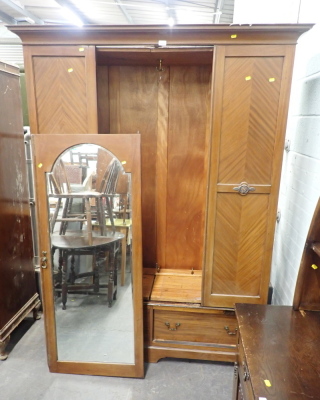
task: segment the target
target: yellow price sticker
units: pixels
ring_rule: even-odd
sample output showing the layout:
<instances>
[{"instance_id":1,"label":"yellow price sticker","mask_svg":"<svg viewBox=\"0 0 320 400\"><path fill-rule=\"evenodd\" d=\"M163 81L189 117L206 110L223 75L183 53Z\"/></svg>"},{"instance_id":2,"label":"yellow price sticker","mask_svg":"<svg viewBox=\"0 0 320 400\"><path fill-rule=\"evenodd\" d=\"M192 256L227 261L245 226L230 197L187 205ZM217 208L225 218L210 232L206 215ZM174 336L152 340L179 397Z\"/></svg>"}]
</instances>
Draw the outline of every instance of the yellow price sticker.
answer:
<instances>
[{"instance_id":1,"label":"yellow price sticker","mask_svg":"<svg viewBox=\"0 0 320 400\"><path fill-rule=\"evenodd\" d=\"M266 379L265 381L264 379L264 382L267 387L271 387L272 386L270 381Z\"/></svg>"},{"instance_id":2,"label":"yellow price sticker","mask_svg":"<svg viewBox=\"0 0 320 400\"><path fill-rule=\"evenodd\" d=\"M234 35L231 35L232 40L233 39L237 38L237 34L232 34Z\"/></svg>"},{"instance_id":3,"label":"yellow price sticker","mask_svg":"<svg viewBox=\"0 0 320 400\"><path fill-rule=\"evenodd\" d=\"M318 266L314 264L311 265L311 266L314 270L318 269Z\"/></svg>"}]
</instances>

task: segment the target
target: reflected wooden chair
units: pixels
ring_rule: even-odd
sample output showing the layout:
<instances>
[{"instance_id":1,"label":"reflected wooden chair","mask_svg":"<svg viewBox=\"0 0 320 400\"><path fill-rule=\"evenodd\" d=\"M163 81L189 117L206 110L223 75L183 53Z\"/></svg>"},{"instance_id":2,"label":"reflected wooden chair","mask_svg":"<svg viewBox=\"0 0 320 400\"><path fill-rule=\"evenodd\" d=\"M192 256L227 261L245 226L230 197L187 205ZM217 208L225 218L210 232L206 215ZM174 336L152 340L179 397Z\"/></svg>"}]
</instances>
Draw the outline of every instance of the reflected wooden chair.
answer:
<instances>
[{"instance_id":1,"label":"reflected wooden chair","mask_svg":"<svg viewBox=\"0 0 320 400\"><path fill-rule=\"evenodd\" d=\"M88 229L90 229L92 218L96 219L100 229L101 235L104 235L106 231L105 224L106 215L111 221L114 232L113 214L112 209L111 197L113 193L113 189L116 184L119 171L119 165L114 158L108 166L101 182L99 190L81 190L73 191L71 186L69 177L65 165L61 159L55 171L48 174L49 179L50 191L49 198L54 198L58 201L51 219L51 232L53 233L56 222L61 222L59 233L64 235L70 222L79 222L82 230L83 223L87 221ZM75 199L81 199L80 203L81 207L80 211L76 212L72 209ZM58 215L62 204L63 201L61 216ZM94 202L94 206L92 206L91 202Z\"/></svg>"},{"instance_id":2,"label":"reflected wooden chair","mask_svg":"<svg viewBox=\"0 0 320 400\"><path fill-rule=\"evenodd\" d=\"M50 228L53 233L56 222L61 222L59 233L64 234L67 228L68 222L80 222L81 228L83 223L86 219L85 207L86 208L84 199L80 205L80 211L76 213L71 211L74 203L73 201L75 197L70 183L75 183L79 186L81 183L81 170L76 166L65 166L64 162L61 159L52 172L48 174L50 193L48 198L55 198L57 202L55 209L50 222ZM62 208L61 216L59 217L60 208ZM75 172L77 170L76 178L74 180ZM81 199L81 196L76 197Z\"/></svg>"},{"instance_id":3,"label":"reflected wooden chair","mask_svg":"<svg viewBox=\"0 0 320 400\"><path fill-rule=\"evenodd\" d=\"M118 219L122 219L125 226L127 219L131 219L130 188L131 183L130 180L130 175L123 173L119 177L117 186L115 190L115 194L118 198L117 205L113 204L113 212Z\"/></svg>"}]
</instances>

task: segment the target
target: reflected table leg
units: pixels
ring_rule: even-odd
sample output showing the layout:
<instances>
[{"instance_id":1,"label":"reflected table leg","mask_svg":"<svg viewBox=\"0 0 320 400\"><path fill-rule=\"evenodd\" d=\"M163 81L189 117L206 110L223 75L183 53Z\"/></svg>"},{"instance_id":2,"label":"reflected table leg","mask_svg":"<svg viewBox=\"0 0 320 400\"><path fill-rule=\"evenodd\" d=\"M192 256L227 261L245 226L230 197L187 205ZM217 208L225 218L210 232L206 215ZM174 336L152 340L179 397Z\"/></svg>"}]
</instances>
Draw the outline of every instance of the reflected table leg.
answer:
<instances>
[{"instance_id":1,"label":"reflected table leg","mask_svg":"<svg viewBox=\"0 0 320 400\"><path fill-rule=\"evenodd\" d=\"M116 293L115 289L116 285L115 279L116 281L116 274L117 274L115 258L115 244L113 243L109 252L109 261L108 265L109 269L108 290L108 307L111 307L112 305L113 300L116 300Z\"/></svg>"},{"instance_id":2,"label":"reflected table leg","mask_svg":"<svg viewBox=\"0 0 320 400\"><path fill-rule=\"evenodd\" d=\"M127 227L117 227L120 233L124 234L124 236L122 240L121 241L121 278L120 282L121 286L124 286L125 282L126 266L126 255L127 235Z\"/></svg>"},{"instance_id":3,"label":"reflected table leg","mask_svg":"<svg viewBox=\"0 0 320 400\"><path fill-rule=\"evenodd\" d=\"M67 279L67 266L68 256L68 252L69 251L65 250L63 252L62 258L63 256L62 273L62 309L65 310L66 310L67 295L68 286Z\"/></svg>"}]
</instances>

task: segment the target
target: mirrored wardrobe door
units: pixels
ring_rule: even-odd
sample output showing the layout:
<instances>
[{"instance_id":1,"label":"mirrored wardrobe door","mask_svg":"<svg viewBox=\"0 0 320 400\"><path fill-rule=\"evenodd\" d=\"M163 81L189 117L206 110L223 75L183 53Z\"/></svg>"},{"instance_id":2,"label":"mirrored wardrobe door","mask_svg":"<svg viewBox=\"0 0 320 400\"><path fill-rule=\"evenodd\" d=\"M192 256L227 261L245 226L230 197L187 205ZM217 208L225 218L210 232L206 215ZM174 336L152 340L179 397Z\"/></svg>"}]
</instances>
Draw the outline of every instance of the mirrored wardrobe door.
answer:
<instances>
[{"instance_id":1,"label":"mirrored wardrobe door","mask_svg":"<svg viewBox=\"0 0 320 400\"><path fill-rule=\"evenodd\" d=\"M55 372L116 376L143 377L142 278L140 139L138 134L118 135L91 135L36 135L32 136L36 187L39 243L42 277L42 290L45 316L48 362L50 371Z\"/></svg>"}]
</instances>

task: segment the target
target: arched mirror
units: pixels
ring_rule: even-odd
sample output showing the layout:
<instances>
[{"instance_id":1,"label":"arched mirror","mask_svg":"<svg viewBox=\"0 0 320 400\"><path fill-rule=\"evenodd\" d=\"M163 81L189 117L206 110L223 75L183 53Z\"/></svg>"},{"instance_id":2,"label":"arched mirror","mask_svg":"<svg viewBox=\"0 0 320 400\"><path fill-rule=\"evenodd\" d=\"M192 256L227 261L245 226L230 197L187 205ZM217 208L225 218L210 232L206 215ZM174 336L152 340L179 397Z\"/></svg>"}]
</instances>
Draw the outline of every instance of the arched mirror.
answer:
<instances>
[{"instance_id":1,"label":"arched mirror","mask_svg":"<svg viewBox=\"0 0 320 400\"><path fill-rule=\"evenodd\" d=\"M141 197L139 135L33 135L33 142L37 200L39 242L42 276L42 288L45 318L49 369L53 372L139 377L143 375L142 287L141 242Z\"/></svg>"}]
</instances>

